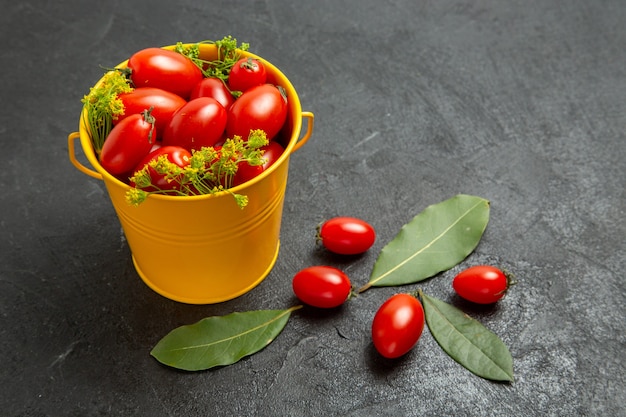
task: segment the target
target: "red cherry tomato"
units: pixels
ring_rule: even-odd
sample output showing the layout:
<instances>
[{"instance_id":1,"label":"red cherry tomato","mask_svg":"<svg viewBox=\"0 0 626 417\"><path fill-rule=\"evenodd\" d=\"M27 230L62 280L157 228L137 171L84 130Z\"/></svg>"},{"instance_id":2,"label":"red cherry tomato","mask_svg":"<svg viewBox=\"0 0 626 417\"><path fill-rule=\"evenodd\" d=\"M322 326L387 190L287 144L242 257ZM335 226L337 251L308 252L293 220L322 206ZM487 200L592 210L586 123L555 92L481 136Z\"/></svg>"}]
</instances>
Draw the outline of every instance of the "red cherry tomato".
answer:
<instances>
[{"instance_id":1,"label":"red cherry tomato","mask_svg":"<svg viewBox=\"0 0 626 417\"><path fill-rule=\"evenodd\" d=\"M157 137L161 137L162 133L176 111L186 104L186 100L178 95L159 88L147 87L137 88L128 93L119 94L119 98L125 106L124 114L118 117L114 124L118 123L125 118L133 114L141 113L143 111L152 107L153 109L151 113L155 120L155 125Z\"/></svg>"},{"instance_id":2,"label":"red cherry tomato","mask_svg":"<svg viewBox=\"0 0 626 417\"><path fill-rule=\"evenodd\" d=\"M156 160L163 155L165 155L169 161L183 168L190 164L191 153L182 147L174 146L161 146L150 152L137 166L133 172L136 172L142 169L153 160ZM146 191L165 190L163 191L175 190L179 187L179 183L175 181L168 181L163 174L159 174L154 168L148 166L148 172L150 176L152 186L143 188ZM131 183L131 187L136 185Z\"/></svg>"},{"instance_id":3,"label":"red cherry tomato","mask_svg":"<svg viewBox=\"0 0 626 417\"><path fill-rule=\"evenodd\" d=\"M172 145L176 146L180 146L190 151L201 148L215 145L222 137L226 124L227 112L219 102L213 98L207 97L200 97L190 101L177 111L164 131L162 140L164 146Z\"/></svg>"},{"instance_id":4,"label":"red cherry tomato","mask_svg":"<svg viewBox=\"0 0 626 417\"><path fill-rule=\"evenodd\" d=\"M104 169L113 175L117 176L129 173L149 152L155 142L154 133L154 121L148 111L141 114L135 114L126 118L113 127L106 139L102 148L100 156L100 163Z\"/></svg>"},{"instance_id":5,"label":"red cherry tomato","mask_svg":"<svg viewBox=\"0 0 626 417\"><path fill-rule=\"evenodd\" d=\"M499 269L492 266L481 265L468 268L458 274L453 280L452 285L457 294L466 300L481 304L488 304L495 303L504 296L510 284L509 279L505 273Z\"/></svg>"},{"instance_id":6,"label":"red cherry tomato","mask_svg":"<svg viewBox=\"0 0 626 417\"><path fill-rule=\"evenodd\" d=\"M376 313L372 323L372 337L373 343L377 351L383 356L387 358L396 358L405 354L411 350L417 342L421 335L424 327L424 313L423 308L418 299L411 295L407 294L396 294L384 302Z\"/></svg>"},{"instance_id":7,"label":"red cherry tomato","mask_svg":"<svg viewBox=\"0 0 626 417\"><path fill-rule=\"evenodd\" d=\"M267 135L268 140L272 140L280 130L286 121L287 113L287 99L283 92L273 85L267 84L254 87L246 91L233 103L228 112L228 120L226 130L228 137L232 138L235 134L247 140L251 130L262 129Z\"/></svg>"},{"instance_id":8,"label":"red cherry tomato","mask_svg":"<svg viewBox=\"0 0 626 417\"><path fill-rule=\"evenodd\" d=\"M239 185L252 179L259 175L269 168L273 163L277 161L284 151L284 148L277 142L273 141L260 149L264 151L263 156L265 163L257 166L251 166L245 161L238 164L238 168L233 180L233 186Z\"/></svg>"},{"instance_id":9,"label":"red cherry tomato","mask_svg":"<svg viewBox=\"0 0 626 417\"><path fill-rule=\"evenodd\" d=\"M202 80L203 74L199 67L189 59L183 55L173 51L159 48L146 48L133 54L128 61L127 65L131 72L130 78L135 87L154 87L163 89L169 91L187 99L195 85Z\"/></svg>"},{"instance_id":10,"label":"red cherry tomato","mask_svg":"<svg viewBox=\"0 0 626 417\"><path fill-rule=\"evenodd\" d=\"M267 77L266 70L264 66L259 60L247 57L249 58L243 58L238 61L232 66L229 74L228 83L231 91L239 91L243 92L253 87L264 84L266 83Z\"/></svg>"},{"instance_id":11,"label":"red cherry tomato","mask_svg":"<svg viewBox=\"0 0 626 417\"><path fill-rule=\"evenodd\" d=\"M317 237L328 250L337 254L350 255L360 254L368 250L374 243L376 236L374 228L368 223L360 219L352 217L336 217L326 221L318 227Z\"/></svg>"},{"instance_id":12,"label":"red cherry tomato","mask_svg":"<svg viewBox=\"0 0 626 417\"><path fill-rule=\"evenodd\" d=\"M205 78L195 86L191 93L190 100L200 97L211 97L215 99L227 110L235 100L223 80L216 78Z\"/></svg>"},{"instance_id":13,"label":"red cherry tomato","mask_svg":"<svg viewBox=\"0 0 626 417\"><path fill-rule=\"evenodd\" d=\"M337 307L344 303L350 295L351 289L351 284L349 279L344 272L336 268L328 266L313 266L300 270L293 278L292 285L295 295L304 303L314 307L323 308L332 308Z\"/></svg>"},{"instance_id":14,"label":"red cherry tomato","mask_svg":"<svg viewBox=\"0 0 626 417\"><path fill-rule=\"evenodd\" d=\"M262 147L261 150L263 150L263 157L266 162L262 165L265 170L275 163L280 157L284 151L283 146L277 142L273 141L268 144Z\"/></svg>"}]
</instances>

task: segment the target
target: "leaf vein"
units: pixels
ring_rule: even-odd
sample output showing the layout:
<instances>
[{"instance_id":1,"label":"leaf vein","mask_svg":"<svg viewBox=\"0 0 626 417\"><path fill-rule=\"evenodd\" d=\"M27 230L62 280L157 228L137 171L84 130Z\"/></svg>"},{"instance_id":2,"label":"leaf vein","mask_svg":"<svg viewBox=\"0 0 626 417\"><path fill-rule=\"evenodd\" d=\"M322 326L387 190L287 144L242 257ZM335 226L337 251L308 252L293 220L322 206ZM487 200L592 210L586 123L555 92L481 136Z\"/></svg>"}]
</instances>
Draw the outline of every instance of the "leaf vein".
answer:
<instances>
[{"instance_id":1,"label":"leaf vein","mask_svg":"<svg viewBox=\"0 0 626 417\"><path fill-rule=\"evenodd\" d=\"M475 343L456 327L438 307L433 303L429 300L424 300L429 303L434 312L436 312L440 318L449 325L452 329L472 346L482 353L489 361L491 363L498 369L502 371L505 375L510 376L502 367L502 366L493 360L480 346ZM473 318L469 317L470 320L474 320Z\"/></svg>"},{"instance_id":2,"label":"leaf vein","mask_svg":"<svg viewBox=\"0 0 626 417\"><path fill-rule=\"evenodd\" d=\"M280 319L285 315L291 313L294 309L287 309L282 312L278 315L274 317L269 320L247 330L229 337L207 343L189 346L184 346L174 349L167 350L167 352L185 351L186 350L207 348L211 346L216 345L227 342L232 344L232 341L236 339L252 333L266 327Z\"/></svg>"},{"instance_id":3,"label":"leaf vein","mask_svg":"<svg viewBox=\"0 0 626 417\"><path fill-rule=\"evenodd\" d=\"M378 282L405 265L409 262L414 258L424 252L438 241L465 217L483 202L479 201L473 206L460 216L449 226L445 229L434 239L422 248L384 273L378 277L370 281L370 284L374 284Z\"/></svg>"}]
</instances>

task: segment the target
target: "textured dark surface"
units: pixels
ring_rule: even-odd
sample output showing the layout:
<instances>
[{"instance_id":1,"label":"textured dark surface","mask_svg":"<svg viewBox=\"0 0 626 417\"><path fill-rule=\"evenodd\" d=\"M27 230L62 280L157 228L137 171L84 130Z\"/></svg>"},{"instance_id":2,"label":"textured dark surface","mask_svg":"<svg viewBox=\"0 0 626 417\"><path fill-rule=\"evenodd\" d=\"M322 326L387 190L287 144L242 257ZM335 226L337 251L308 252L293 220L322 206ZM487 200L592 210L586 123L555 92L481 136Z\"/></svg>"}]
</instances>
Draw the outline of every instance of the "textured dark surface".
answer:
<instances>
[{"instance_id":1,"label":"textured dark surface","mask_svg":"<svg viewBox=\"0 0 626 417\"><path fill-rule=\"evenodd\" d=\"M626 4L622 1L414 1L410 0L296 1L72 2L1 2L0 138L4 163L0 175L0 358L0 414L7 416L305 416L566 416L625 416L625 313L626 47ZM135 273L123 234L102 183L77 172L68 161L66 136L77 129L82 97L103 72L98 65L113 66L140 48L223 37L228 34L252 44L252 50L277 65L295 85L304 108L317 116L313 137L291 160L278 263L267 279L251 293L219 305L193 306L169 301L150 290ZM170 329L212 315L294 305L290 277L304 266L323 263L343 267L357 286L366 283L378 251L419 211L458 193L476 194L491 201L491 221L479 246L460 266L409 288L371 289L336 312L320 313L307 308L294 314L281 335L266 349L231 366L200 373L184 373L159 365L148 352ZM396 362L381 359L371 345L369 327L376 308L394 292L419 288L465 309L501 337L513 354L516 382L504 385L479 379L446 356L426 330L414 351ZM378 230L378 242L365 256L345 261L315 249L313 236L316 223L333 215L353 215L370 221ZM519 283L496 307L475 309L454 298L449 282L461 268L480 263L496 264L516 274Z\"/></svg>"}]
</instances>

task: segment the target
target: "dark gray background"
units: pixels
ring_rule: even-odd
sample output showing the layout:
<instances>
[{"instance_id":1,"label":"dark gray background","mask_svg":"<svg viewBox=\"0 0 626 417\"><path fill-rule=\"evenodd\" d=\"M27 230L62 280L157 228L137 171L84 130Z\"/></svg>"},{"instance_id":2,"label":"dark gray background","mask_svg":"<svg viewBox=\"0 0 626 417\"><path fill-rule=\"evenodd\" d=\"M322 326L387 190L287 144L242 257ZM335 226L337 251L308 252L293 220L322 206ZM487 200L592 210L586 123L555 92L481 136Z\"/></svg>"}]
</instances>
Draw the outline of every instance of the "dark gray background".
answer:
<instances>
[{"instance_id":1,"label":"dark gray background","mask_svg":"<svg viewBox=\"0 0 626 417\"><path fill-rule=\"evenodd\" d=\"M0 246L0 414L10 416L305 416L566 416L625 416L625 258L626 4L623 0L439 1L388 0L258 1L73 1L1 1L0 140L2 144ZM100 66L113 66L140 48L223 37L229 34L252 45L251 50L278 66L294 84L304 109L316 113L313 138L291 158L278 263L266 280L249 294L219 305L193 306L169 301L150 290L135 273L123 234L102 183L77 172L68 161L66 135L77 129L82 97L102 74ZM324 263L344 268L357 286L366 283L378 252L417 212L461 192L491 200L491 221L479 246L461 265L419 285L370 290L337 311L321 313L308 308L295 313L280 336L264 350L234 365L205 372L185 373L162 366L148 354L153 345L172 328L212 315L294 305L290 279L302 267ZM383 360L372 348L369 330L374 311L392 293L419 289L461 307L499 335L513 352L516 381L511 384L492 383L474 376L445 355L427 330L413 351L398 361ZM363 257L344 261L314 248L315 224L333 215L353 215L370 221L379 233L375 246ZM485 262L513 271L520 283L494 308L473 308L454 297L449 283L460 269Z\"/></svg>"}]
</instances>

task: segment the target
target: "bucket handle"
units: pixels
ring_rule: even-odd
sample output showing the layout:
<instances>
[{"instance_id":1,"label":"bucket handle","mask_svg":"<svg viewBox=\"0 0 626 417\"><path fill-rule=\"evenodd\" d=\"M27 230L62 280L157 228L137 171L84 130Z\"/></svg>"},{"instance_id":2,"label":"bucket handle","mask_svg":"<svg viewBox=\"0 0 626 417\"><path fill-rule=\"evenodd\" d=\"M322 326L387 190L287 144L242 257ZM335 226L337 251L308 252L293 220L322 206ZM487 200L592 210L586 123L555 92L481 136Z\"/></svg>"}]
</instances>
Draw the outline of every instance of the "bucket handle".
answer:
<instances>
[{"instance_id":1,"label":"bucket handle","mask_svg":"<svg viewBox=\"0 0 626 417\"><path fill-rule=\"evenodd\" d=\"M295 145L292 151L293 152L297 151L300 148L308 141L312 133L314 121L314 114L311 112L301 112L302 117L307 119L307 129L304 135Z\"/></svg>"},{"instance_id":2,"label":"bucket handle","mask_svg":"<svg viewBox=\"0 0 626 417\"><path fill-rule=\"evenodd\" d=\"M101 174L93 170L86 167L80 162L77 159L75 153L75 140L79 138L80 136L79 132L73 132L68 135L68 152L70 161L74 166L77 169L83 173L96 179L100 180L104 179Z\"/></svg>"}]
</instances>

